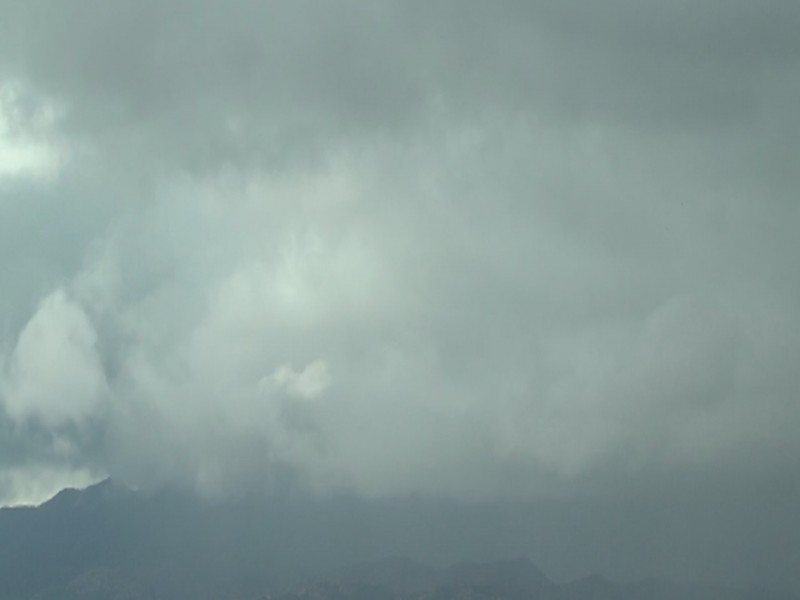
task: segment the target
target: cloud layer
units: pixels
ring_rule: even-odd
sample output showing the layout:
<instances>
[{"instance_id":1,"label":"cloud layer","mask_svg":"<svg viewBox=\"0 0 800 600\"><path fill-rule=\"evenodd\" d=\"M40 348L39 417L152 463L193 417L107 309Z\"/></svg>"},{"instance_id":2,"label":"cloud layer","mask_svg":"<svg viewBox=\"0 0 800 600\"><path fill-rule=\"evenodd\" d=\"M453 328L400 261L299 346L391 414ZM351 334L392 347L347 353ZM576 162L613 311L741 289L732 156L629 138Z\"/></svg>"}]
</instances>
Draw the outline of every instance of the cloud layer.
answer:
<instances>
[{"instance_id":1,"label":"cloud layer","mask_svg":"<svg viewBox=\"0 0 800 600\"><path fill-rule=\"evenodd\" d=\"M800 307L797 179L800 10L794 2L647 2L370 2L85 2L80 4L3 0L0 52L0 499L11 502L64 477L110 474L143 487L175 482L216 495L244 487L298 485L320 493L347 491L371 497L416 494L486 500L626 494L685 472L728 481L778 481L799 466Z\"/></svg>"}]
</instances>

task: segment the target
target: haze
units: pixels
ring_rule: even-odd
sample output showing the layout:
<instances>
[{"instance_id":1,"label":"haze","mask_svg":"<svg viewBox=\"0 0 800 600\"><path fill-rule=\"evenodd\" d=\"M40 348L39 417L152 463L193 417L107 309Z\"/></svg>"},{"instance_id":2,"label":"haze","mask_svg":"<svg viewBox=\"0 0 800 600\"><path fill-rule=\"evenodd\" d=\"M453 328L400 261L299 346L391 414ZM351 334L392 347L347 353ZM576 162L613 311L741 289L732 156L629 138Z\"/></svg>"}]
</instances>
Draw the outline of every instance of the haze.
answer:
<instances>
[{"instance_id":1,"label":"haze","mask_svg":"<svg viewBox=\"0 0 800 600\"><path fill-rule=\"evenodd\" d=\"M258 490L293 490L319 499L341 495L381 503L419 498L495 515L466 535L465 555L527 554L558 578L598 571L625 578L659 576L755 583L800 590L800 292L799 288L800 3L788 0L426 1L83 1L0 0L0 504L41 501L61 487L112 477L139 489L179 486L216 499Z\"/></svg>"}]
</instances>

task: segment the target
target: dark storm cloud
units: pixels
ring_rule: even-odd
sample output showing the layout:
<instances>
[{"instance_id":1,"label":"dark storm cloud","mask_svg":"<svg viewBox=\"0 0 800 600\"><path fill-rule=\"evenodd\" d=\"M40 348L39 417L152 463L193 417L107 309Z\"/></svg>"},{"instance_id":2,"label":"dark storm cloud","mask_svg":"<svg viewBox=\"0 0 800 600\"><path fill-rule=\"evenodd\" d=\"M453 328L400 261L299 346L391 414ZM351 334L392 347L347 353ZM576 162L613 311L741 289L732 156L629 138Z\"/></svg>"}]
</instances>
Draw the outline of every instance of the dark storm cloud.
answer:
<instances>
[{"instance_id":1,"label":"dark storm cloud","mask_svg":"<svg viewBox=\"0 0 800 600\"><path fill-rule=\"evenodd\" d=\"M629 506L651 506L658 522L622 525L620 549L659 536L672 505L684 517L670 551L629 562L623 549L608 555L609 569L625 572L669 571L669 555L677 555L730 526L723 518L693 537L705 511L734 490L742 506L725 514L753 516L760 505L776 514L757 525L761 549L780 522L789 523L781 568L748 571L748 578L790 576L800 537L785 508L799 493L780 484L796 469L800 346L797 177L800 9L794 2L499 2L50 2L0 3L0 372L2 473L0 496L21 500L73 476L82 481L105 472L144 486L172 481L215 494L249 485L299 485L321 493L343 490L374 498L414 493L488 502L533 502L560 523L579 513L607 540L604 521L621 522ZM745 551L714 567L732 574ZM672 571L693 576L688 562ZM747 538L738 524L731 539Z\"/></svg>"},{"instance_id":2,"label":"dark storm cloud","mask_svg":"<svg viewBox=\"0 0 800 600\"><path fill-rule=\"evenodd\" d=\"M38 3L10 3L4 46L12 64L49 93L69 99L74 126L108 133L120 127L186 128L182 134L226 136L218 120L254 119L261 128L382 128L405 124L439 98L451 108L529 109L541 104L572 117L606 111L624 117L661 120L671 127L686 119L693 127L719 118L750 118L764 99L762 80L793 66L799 52L794 31L800 17L794 4L779 1L755 8L746 4L606 2L589 8L575 3L508 2L497 8L475 3L373 3L341 2L319 6L309 2L287 4L238 2L230 6L192 3L86 3L76 7Z\"/></svg>"}]
</instances>

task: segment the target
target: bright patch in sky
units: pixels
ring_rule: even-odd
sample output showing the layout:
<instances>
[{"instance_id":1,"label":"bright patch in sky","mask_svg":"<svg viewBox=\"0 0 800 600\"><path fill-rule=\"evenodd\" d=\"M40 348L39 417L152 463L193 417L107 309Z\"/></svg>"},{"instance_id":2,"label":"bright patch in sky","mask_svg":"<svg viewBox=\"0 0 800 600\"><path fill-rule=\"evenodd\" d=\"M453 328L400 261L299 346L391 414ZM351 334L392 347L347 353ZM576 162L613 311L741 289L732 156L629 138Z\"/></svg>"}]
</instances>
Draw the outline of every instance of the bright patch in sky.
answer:
<instances>
[{"instance_id":1,"label":"bright patch in sky","mask_svg":"<svg viewBox=\"0 0 800 600\"><path fill-rule=\"evenodd\" d=\"M60 157L59 148L47 139L45 134L57 118L58 112L53 106L36 107L36 114L26 114L25 100L19 86L12 84L0 84L0 178L24 176L40 178L54 176L58 169Z\"/></svg>"}]
</instances>

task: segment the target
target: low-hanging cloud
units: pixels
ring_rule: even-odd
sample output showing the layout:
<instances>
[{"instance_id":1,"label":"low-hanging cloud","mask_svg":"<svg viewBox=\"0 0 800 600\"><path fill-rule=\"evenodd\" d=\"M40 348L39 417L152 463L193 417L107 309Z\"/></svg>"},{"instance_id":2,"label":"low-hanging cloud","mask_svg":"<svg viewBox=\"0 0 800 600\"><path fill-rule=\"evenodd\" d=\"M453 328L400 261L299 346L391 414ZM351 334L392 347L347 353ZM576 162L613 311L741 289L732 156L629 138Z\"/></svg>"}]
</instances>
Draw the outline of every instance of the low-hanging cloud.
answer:
<instances>
[{"instance_id":1,"label":"low-hanging cloud","mask_svg":"<svg viewBox=\"0 0 800 600\"><path fill-rule=\"evenodd\" d=\"M81 307L68 299L62 290L57 290L43 300L37 311L21 332L3 374L4 385L2 391L7 416L17 421L35 420L50 428L57 428L66 423L79 423L87 416L96 412L107 396L104 373L97 351L97 335L89 319Z\"/></svg>"},{"instance_id":2,"label":"low-hanging cloud","mask_svg":"<svg viewBox=\"0 0 800 600\"><path fill-rule=\"evenodd\" d=\"M62 482L52 472L107 474L144 486L174 482L218 495L249 485L301 485L321 493L344 491L373 496L419 493L466 499L530 498L555 493L620 492L684 469L743 479L796 466L800 346L796 174L788 157L796 153L799 48L791 27L800 14L793 3L775 1L756 14L746 3L553 3L348 2L325 3L83 3L4 2L0 38L0 297L2 441L6 488L40 489L23 478Z\"/></svg>"}]
</instances>

